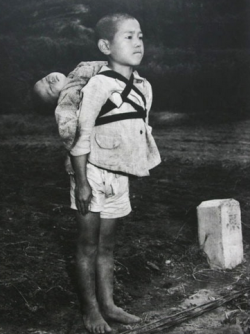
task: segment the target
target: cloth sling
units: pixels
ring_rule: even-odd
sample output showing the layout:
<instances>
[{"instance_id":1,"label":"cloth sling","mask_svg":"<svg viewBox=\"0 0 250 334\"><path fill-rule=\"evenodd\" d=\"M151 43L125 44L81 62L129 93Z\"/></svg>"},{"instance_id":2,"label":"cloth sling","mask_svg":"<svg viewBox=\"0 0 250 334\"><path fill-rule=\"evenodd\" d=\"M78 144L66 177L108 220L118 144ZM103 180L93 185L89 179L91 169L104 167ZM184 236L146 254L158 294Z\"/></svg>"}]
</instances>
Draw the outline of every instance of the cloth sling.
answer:
<instances>
[{"instance_id":1,"label":"cloth sling","mask_svg":"<svg viewBox=\"0 0 250 334\"><path fill-rule=\"evenodd\" d=\"M134 77L132 72L129 80L120 74L111 70L101 72L96 75L102 75L123 81L126 85L121 95L122 101L130 104L136 111L123 113L101 117L117 107L109 98L103 106L95 122L95 126L97 126L117 121L128 119L137 119L141 118L144 122L146 118L146 100L143 94L138 88L133 85ZM144 108L128 98L128 96L131 90L134 90L137 94L141 96L144 104Z\"/></svg>"}]
</instances>

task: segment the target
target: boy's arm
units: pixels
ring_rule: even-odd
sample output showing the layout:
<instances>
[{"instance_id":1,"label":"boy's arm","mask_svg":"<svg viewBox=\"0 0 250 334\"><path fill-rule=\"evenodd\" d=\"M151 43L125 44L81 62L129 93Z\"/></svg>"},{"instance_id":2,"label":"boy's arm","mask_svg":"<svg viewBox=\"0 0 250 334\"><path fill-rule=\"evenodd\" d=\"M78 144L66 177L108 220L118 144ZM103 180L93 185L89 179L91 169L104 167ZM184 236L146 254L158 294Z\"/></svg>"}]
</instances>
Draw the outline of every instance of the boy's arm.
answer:
<instances>
[{"instance_id":1,"label":"boy's arm","mask_svg":"<svg viewBox=\"0 0 250 334\"><path fill-rule=\"evenodd\" d=\"M66 149L69 151L72 147L76 138L77 131L78 119L77 111L79 107L82 96L81 90L84 84L86 84L86 80L83 80L75 78L74 81L70 82L62 91L59 98L58 104L55 111L55 116L58 127L59 134Z\"/></svg>"},{"instance_id":2,"label":"boy's arm","mask_svg":"<svg viewBox=\"0 0 250 334\"><path fill-rule=\"evenodd\" d=\"M82 89L83 99L82 99L79 111L78 128L78 133L77 140L72 148L70 152L72 156L78 156L90 153L90 148L91 134L95 125L96 118L97 118L102 107L106 102L110 95L110 89L103 81L103 76L98 76L91 78L87 85Z\"/></svg>"},{"instance_id":3,"label":"boy's arm","mask_svg":"<svg viewBox=\"0 0 250 334\"><path fill-rule=\"evenodd\" d=\"M77 139L78 116L77 112L79 108L80 102L82 99L82 94L81 89L87 84L88 80L92 77L99 71L101 67L107 64L107 62L99 61L94 61L90 62L81 62L67 77L68 81L66 85L63 89L60 95L57 108L56 107L55 115L58 126L59 134L62 140L65 147L68 151L73 147Z\"/></svg>"},{"instance_id":4,"label":"boy's arm","mask_svg":"<svg viewBox=\"0 0 250 334\"><path fill-rule=\"evenodd\" d=\"M82 215L84 215L89 212L88 208L91 200L92 195L92 191L88 181L87 179L86 170L86 166L88 157L88 153L84 155L78 156L71 156L71 158L73 166L75 172L76 184L76 189L75 194L76 204L77 208Z\"/></svg>"},{"instance_id":5,"label":"boy's arm","mask_svg":"<svg viewBox=\"0 0 250 334\"><path fill-rule=\"evenodd\" d=\"M87 178L86 167L90 150L90 137L97 117L102 106L106 101L108 97L108 93L99 80L93 79L83 88L82 92L84 97L81 103L78 127L79 135L75 144L70 152L76 179L76 205L80 213L83 215L88 212L88 207L90 203L92 195L92 191Z\"/></svg>"}]
</instances>

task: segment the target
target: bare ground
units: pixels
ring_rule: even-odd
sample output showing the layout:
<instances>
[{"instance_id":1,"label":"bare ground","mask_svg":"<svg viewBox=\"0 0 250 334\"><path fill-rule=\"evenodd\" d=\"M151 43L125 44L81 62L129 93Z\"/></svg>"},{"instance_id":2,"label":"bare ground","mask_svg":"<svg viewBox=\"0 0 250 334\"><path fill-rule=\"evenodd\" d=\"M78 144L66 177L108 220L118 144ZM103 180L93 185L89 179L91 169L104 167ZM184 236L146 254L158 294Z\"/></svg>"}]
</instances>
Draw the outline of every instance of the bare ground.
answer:
<instances>
[{"instance_id":1,"label":"bare ground","mask_svg":"<svg viewBox=\"0 0 250 334\"><path fill-rule=\"evenodd\" d=\"M119 223L115 256L115 297L117 304L142 317L142 325L178 312L187 308L237 291L249 285L250 269L249 263L250 249L250 157L249 120L214 123L199 122L179 115L160 113L152 120L155 126L154 134L160 149L163 161L161 165L153 170L150 178L131 179L131 197L133 212ZM3 135L0 146L1 195L0 256L0 333L49 333L62 334L85 333L82 324L75 284L74 261L74 242L76 235L74 215L68 207L68 179L63 169L64 153L56 134L22 132L19 126L17 133L10 131ZM233 197L241 203L245 261L234 270L210 270L205 257L198 247L196 208L203 200ZM243 296L209 313L169 329L163 329L161 333L217 333L230 333L250 333L250 322L249 318L250 302L247 292ZM113 332L122 333L130 328L112 323Z\"/></svg>"}]
</instances>

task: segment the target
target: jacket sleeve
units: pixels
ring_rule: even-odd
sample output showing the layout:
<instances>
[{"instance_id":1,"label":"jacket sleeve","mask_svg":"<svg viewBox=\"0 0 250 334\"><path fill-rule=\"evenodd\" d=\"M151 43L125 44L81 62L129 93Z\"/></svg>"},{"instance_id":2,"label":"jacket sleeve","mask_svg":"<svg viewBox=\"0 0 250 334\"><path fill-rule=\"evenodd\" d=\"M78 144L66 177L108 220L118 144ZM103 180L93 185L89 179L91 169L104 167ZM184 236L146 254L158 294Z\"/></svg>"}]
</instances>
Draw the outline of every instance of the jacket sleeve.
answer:
<instances>
[{"instance_id":1,"label":"jacket sleeve","mask_svg":"<svg viewBox=\"0 0 250 334\"><path fill-rule=\"evenodd\" d=\"M91 134L95 125L95 122L102 107L110 96L110 89L103 81L103 76L98 75L91 78L86 86L82 90L83 97L79 111L79 116L78 129L79 133L77 137L77 140L74 146L70 151L71 155L75 156L79 156L90 152L90 140Z\"/></svg>"},{"instance_id":2,"label":"jacket sleeve","mask_svg":"<svg viewBox=\"0 0 250 334\"><path fill-rule=\"evenodd\" d=\"M72 83L72 82L63 89L60 95L59 99L58 104L55 111L55 116L58 127L59 134L62 140L63 144L68 151L72 148L76 140L78 124L78 111L82 97L82 93L81 90L83 86L87 82L83 82L78 80Z\"/></svg>"}]
</instances>

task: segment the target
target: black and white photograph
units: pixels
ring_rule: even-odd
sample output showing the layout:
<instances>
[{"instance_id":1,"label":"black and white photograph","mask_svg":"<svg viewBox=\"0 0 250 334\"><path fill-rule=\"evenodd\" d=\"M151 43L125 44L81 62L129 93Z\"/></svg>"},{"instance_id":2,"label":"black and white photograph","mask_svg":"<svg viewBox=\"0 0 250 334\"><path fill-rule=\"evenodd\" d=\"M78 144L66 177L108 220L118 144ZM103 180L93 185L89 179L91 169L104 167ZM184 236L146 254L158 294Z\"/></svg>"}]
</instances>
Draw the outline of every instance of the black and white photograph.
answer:
<instances>
[{"instance_id":1,"label":"black and white photograph","mask_svg":"<svg viewBox=\"0 0 250 334\"><path fill-rule=\"evenodd\" d=\"M0 0L0 312L0 334L246 334L250 334L250 40L250 1L244 0Z\"/></svg>"}]
</instances>

